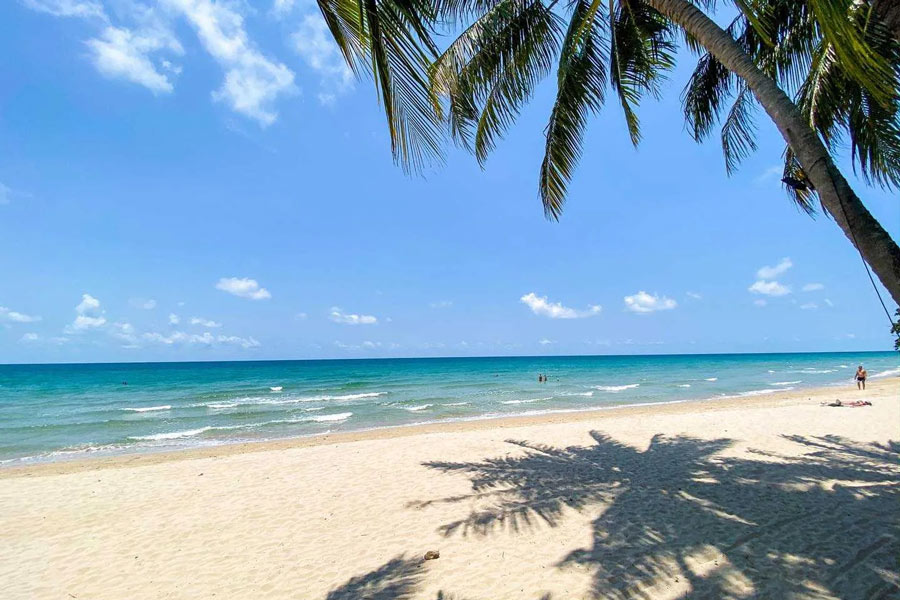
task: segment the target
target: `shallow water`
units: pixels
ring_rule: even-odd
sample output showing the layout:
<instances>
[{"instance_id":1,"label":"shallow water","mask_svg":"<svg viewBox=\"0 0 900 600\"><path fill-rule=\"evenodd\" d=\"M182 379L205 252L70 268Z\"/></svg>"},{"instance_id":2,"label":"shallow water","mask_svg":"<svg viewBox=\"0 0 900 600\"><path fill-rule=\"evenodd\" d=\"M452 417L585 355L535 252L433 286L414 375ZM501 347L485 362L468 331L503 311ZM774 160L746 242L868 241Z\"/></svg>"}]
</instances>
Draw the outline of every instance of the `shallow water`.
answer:
<instances>
[{"instance_id":1,"label":"shallow water","mask_svg":"<svg viewBox=\"0 0 900 600\"><path fill-rule=\"evenodd\" d=\"M864 364L873 378L900 374L896 352L864 353L472 358L58 365L0 365L0 464L8 465L112 453L153 451L458 419L484 418L725 397L747 397L821 385L851 385L856 365ZM538 373L549 375L547 383L537 383Z\"/></svg>"}]
</instances>

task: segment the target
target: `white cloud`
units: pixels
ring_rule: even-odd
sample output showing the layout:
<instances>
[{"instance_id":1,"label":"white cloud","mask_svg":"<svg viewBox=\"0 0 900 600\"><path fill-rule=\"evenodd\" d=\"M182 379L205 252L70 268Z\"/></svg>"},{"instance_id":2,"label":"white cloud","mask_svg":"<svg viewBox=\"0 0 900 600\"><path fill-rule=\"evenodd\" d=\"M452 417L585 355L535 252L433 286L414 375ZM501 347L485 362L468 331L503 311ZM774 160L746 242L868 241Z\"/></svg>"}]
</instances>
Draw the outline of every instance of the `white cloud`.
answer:
<instances>
[{"instance_id":1,"label":"white cloud","mask_svg":"<svg viewBox=\"0 0 900 600\"><path fill-rule=\"evenodd\" d=\"M820 283L808 283L803 286L802 289L803 292L807 292L823 290L825 286Z\"/></svg>"},{"instance_id":2,"label":"white cloud","mask_svg":"<svg viewBox=\"0 0 900 600\"><path fill-rule=\"evenodd\" d=\"M332 105L337 96L353 88L353 76L328 29L327 25L320 14L311 13L304 16L299 29L291 37L294 47L303 59L307 66L318 74L320 78L320 91L318 98L321 104Z\"/></svg>"},{"instance_id":3,"label":"white cloud","mask_svg":"<svg viewBox=\"0 0 900 600\"><path fill-rule=\"evenodd\" d=\"M281 18L285 16L290 13L293 9L295 4L295 0L274 0L272 8L272 12L276 17Z\"/></svg>"},{"instance_id":4,"label":"white cloud","mask_svg":"<svg viewBox=\"0 0 900 600\"><path fill-rule=\"evenodd\" d=\"M703 296L701 294L694 292L689 291L685 293L689 298L697 300L702 300Z\"/></svg>"},{"instance_id":5,"label":"white cloud","mask_svg":"<svg viewBox=\"0 0 900 600\"><path fill-rule=\"evenodd\" d=\"M822 301L829 307L833 307L834 305L834 304L830 299L826 298Z\"/></svg>"},{"instance_id":6,"label":"white cloud","mask_svg":"<svg viewBox=\"0 0 900 600\"><path fill-rule=\"evenodd\" d=\"M234 111L256 120L264 127L273 123L278 116L272 105L279 96L297 92L293 72L282 63L270 60L257 50L250 40L244 27L243 18L230 4L213 2L209 0L161 0L165 5L185 16L194 28L201 42L211 56L217 60L225 71L225 78L221 87L213 93L213 99L227 103Z\"/></svg>"},{"instance_id":7,"label":"white cloud","mask_svg":"<svg viewBox=\"0 0 900 600\"><path fill-rule=\"evenodd\" d=\"M5 320L18 323L25 323L36 322L41 320L40 316L27 315L16 311L13 311L5 307L0 306L0 320Z\"/></svg>"},{"instance_id":8,"label":"white cloud","mask_svg":"<svg viewBox=\"0 0 900 600\"><path fill-rule=\"evenodd\" d=\"M788 270L793 266L791 259L786 257L781 260L776 266L762 266L757 272L757 278L762 280L773 279L779 276Z\"/></svg>"},{"instance_id":9,"label":"white cloud","mask_svg":"<svg viewBox=\"0 0 900 600\"><path fill-rule=\"evenodd\" d=\"M86 293L82 295L82 300L76 307L76 313L83 314L95 311L100 309L100 301L89 294Z\"/></svg>"},{"instance_id":10,"label":"white cloud","mask_svg":"<svg viewBox=\"0 0 900 600\"><path fill-rule=\"evenodd\" d=\"M768 168L757 176L754 181L757 185L765 183L775 178L780 179L783 173L783 166L779 165L773 165Z\"/></svg>"},{"instance_id":11,"label":"white cloud","mask_svg":"<svg viewBox=\"0 0 900 600\"><path fill-rule=\"evenodd\" d=\"M22 0L26 7L36 11L45 13L57 17L96 18L106 21L106 16L101 3L94 0Z\"/></svg>"},{"instance_id":12,"label":"white cloud","mask_svg":"<svg viewBox=\"0 0 900 600\"><path fill-rule=\"evenodd\" d=\"M295 315L296 320L304 320L308 318L308 314L304 312L300 312Z\"/></svg>"},{"instance_id":13,"label":"white cloud","mask_svg":"<svg viewBox=\"0 0 900 600\"><path fill-rule=\"evenodd\" d=\"M540 339L538 343L542 345L550 345L555 343L555 342L546 338Z\"/></svg>"},{"instance_id":14,"label":"white cloud","mask_svg":"<svg viewBox=\"0 0 900 600\"><path fill-rule=\"evenodd\" d=\"M430 308L434 309L447 308L451 307L454 303L450 300L442 300L440 301L433 302L429 304Z\"/></svg>"},{"instance_id":15,"label":"white cloud","mask_svg":"<svg viewBox=\"0 0 900 600\"><path fill-rule=\"evenodd\" d=\"M245 338L237 336L231 336L221 335L215 336L208 332L201 334L190 334L180 331L176 331L167 335L156 332L152 332L144 333L141 337L146 341L168 345L203 345L207 346L226 345L237 345L246 349L251 348L259 347L260 343L252 337Z\"/></svg>"},{"instance_id":16,"label":"white cloud","mask_svg":"<svg viewBox=\"0 0 900 600\"><path fill-rule=\"evenodd\" d=\"M33 342L38 340L39 338L38 334L31 332L27 333L26 333L21 337L20 341L23 342Z\"/></svg>"},{"instance_id":17,"label":"white cloud","mask_svg":"<svg viewBox=\"0 0 900 600\"><path fill-rule=\"evenodd\" d=\"M810 302L800 305L800 309L805 310L813 310L818 308L818 305L814 303Z\"/></svg>"},{"instance_id":18,"label":"white cloud","mask_svg":"<svg viewBox=\"0 0 900 600\"><path fill-rule=\"evenodd\" d=\"M230 278L221 278L217 283L215 287L220 290L227 292L233 295L254 300L270 299L271 295L268 290L260 286L256 280L248 278L238 278L232 277Z\"/></svg>"},{"instance_id":19,"label":"white cloud","mask_svg":"<svg viewBox=\"0 0 900 600\"><path fill-rule=\"evenodd\" d=\"M377 324L377 317L370 315L365 315L344 313L339 307L332 307L329 316L330 320L337 323L353 325L366 324Z\"/></svg>"},{"instance_id":20,"label":"white cloud","mask_svg":"<svg viewBox=\"0 0 900 600\"><path fill-rule=\"evenodd\" d=\"M767 305L767 301L764 299L757 299L753 301L753 304L758 307L763 307Z\"/></svg>"},{"instance_id":21,"label":"white cloud","mask_svg":"<svg viewBox=\"0 0 900 600\"><path fill-rule=\"evenodd\" d=\"M790 288L775 281L770 281L758 280L747 289L751 292L775 297L785 295L790 293Z\"/></svg>"},{"instance_id":22,"label":"white cloud","mask_svg":"<svg viewBox=\"0 0 900 600\"><path fill-rule=\"evenodd\" d=\"M640 291L633 295L624 297L624 301L627 309L634 312L641 313L648 313L657 311L674 309L678 304L675 300L662 296L649 294L644 291Z\"/></svg>"},{"instance_id":23,"label":"white cloud","mask_svg":"<svg viewBox=\"0 0 900 600\"><path fill-rule=\"evenodd\" d=\"M84 331L101 327L107 323L106 318L102 316L100 300L86 293L82 295L82 301L75 308L77 315L74 321L64 329L64 333L79 333Z\"/></svg>"},{"instance_id":24,"label":"white cloud","mask_svg":"<svg viewBox=\"0 0 900 600\"><path fill-rule=\"evenodd\" d=\"M168 323L171 325L176 325L180 323L180 317L174 313L170 313L168 317Z\"/></svg>"},{"instance_id":25,"label":"white cloud","mask_svg":"<svg viewBox=\"0 0 900 600\"><path fill-rule=\"evenodd\" d=\"M155 94L172 92L174 88L168 76L160 71L149 56L151 53L166 49L181 54L181 45L166 32L147 30L132 31L126 28L107 26L99 38L89 39L86 43L90 49L93 62L100 73L111 79L119 78L142 85ZM169 72L175 72L170 67Z\"/></svg>"},{"instance_id":26,"label":"white cloud","mask_svg":"<svg viewBox=\"0 0 900 600\"><path fill-rule=\"evenodd\" d=\"M137 347L138 338L133 325L127 322L117 322L112 324L112 331L110 332L112 336L126 342L127 347Z\"/></svg>"},{"instance_id":27,"label":"white cloud","mask_svg":"<svg viewBox=\"0 0 900 600\"><path fill-rule=\"evenodd\" d=\"M129 303L132 307L145 310L150 310L154 309L157 305L156 300L152 299L133 298L129 300Z\"/></svg>"},{"instance_id":28,"label":"white cloud","mask_svg":"<svg viewBox=\"0 0 900 600\"><path fill-rule=\"evenodd\" d=\"M544 316L555 319L571 319L584 318L594 316L601 312L602 307L598 305L589 305L588 309L582 311L567 307L558 302L549 302L546 296L541 297L536 295L533 291L520 297L520 301L528 306L534 314Z\"/></svg>"},{"instance_id":29,"label":"white cloud","mask_svg":"<svg viewBox=\"0 0 900 600\"><path fill-rule=\"evenodd\" d=\"M199 325L203 327L214 328L222 327L222 323L220 323L200 317L192 317L190 321L191 325Z\"/></svg>"},{"instance_id":30,"label":"white cloud","mask_svg":"<svg viewBox=\"0 0 900 600\"><path fill-rule=\"evenodd\" d=\"M84 315L78 315L72 323L64 329L66 333L75 333L97 328L105 325L107 321L106 318L101 316L95 317Z\"/></svg>"}]
</instances>

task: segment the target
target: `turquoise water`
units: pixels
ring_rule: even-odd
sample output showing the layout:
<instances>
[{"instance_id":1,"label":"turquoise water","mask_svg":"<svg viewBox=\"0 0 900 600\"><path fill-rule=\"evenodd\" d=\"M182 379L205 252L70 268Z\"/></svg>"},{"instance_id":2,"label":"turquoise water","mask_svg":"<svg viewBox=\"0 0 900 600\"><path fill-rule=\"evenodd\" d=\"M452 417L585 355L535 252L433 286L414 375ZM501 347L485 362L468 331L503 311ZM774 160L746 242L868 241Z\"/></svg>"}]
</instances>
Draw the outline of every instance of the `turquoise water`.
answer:
<instances>
[{"instance_id":1,"label":"turquoise water","mask_svg":"<svg viewBox=\"0 0 900 600\"><path fill-rule=\"evenodd\" d=\"M624 405L763 395L785 390L826 385L849 386L857 364L864 364L873 378L900 374L898 354L889 352L789 354L476 358L56 365L0 365L0 465L118 453L155 451L441 421L594 409ZM538 373L548 374L547 383L537 383Z\"/></svg>"}]
</instances>

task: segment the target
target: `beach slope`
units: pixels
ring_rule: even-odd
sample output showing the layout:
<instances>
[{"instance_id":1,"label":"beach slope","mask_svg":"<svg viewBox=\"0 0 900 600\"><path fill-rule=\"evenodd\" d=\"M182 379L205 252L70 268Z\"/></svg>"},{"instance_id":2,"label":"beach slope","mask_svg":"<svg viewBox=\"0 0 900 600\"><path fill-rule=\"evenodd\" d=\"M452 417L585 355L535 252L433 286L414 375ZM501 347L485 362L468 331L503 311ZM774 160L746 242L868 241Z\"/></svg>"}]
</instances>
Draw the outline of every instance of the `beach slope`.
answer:
<instances>
[{"instance_id":1,"label":"beach slope","mask_svg":"<svg viewBox=\"0 0 900 600\"><path fill-rule=\"evenodd\" d=\"M0 470L0 575L5 599L322 599L567 600L579 598L876 598L900 596L900 396L900 379L882 379L865 392L849 389L800 390L773 396L398 429L156 456L126 457ZM839 409L819 405L835 400L871 400L872 406ZM441 552L437 560L421 560L430 549Z\"/></svg>"}]
</instances>

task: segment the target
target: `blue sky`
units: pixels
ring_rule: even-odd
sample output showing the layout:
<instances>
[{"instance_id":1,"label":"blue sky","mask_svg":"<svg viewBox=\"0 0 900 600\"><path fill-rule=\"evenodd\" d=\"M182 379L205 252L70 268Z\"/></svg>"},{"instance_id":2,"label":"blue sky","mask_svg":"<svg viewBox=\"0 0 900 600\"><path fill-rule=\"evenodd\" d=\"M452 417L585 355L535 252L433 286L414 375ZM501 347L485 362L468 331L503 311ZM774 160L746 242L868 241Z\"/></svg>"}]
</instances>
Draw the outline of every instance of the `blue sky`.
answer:
<instances>
[{"instance_id":1,"label":"blue sky","mask_svg":"<svg viewBox=\"0 0 900 600\"><path fill-rule=\"evenodd\" d=\"M300 1L212 3L208 0L16 0L1 4L0 149L0 362L183 360L465 355L650 353L889 349L888 324L853 248L828 218L810 219L793 208L777 182L782 144L774 128L760 113L760 149L729 179L716 140L697 146L685 132L678 98L692 64L686 55L658 101L640 108L645 139L636 151L628 141L621 114L612 102L589 126L586 150L560 223L544 220L536 189L551 88L544 86L482 171L471 156L451 150L446 165L410 179L392 164L383 120L369 82L349 79L311 4ZM851 179L864 201L896 239L900 233L900 206L895 195Z\"/></svg>"}]
</instances>

